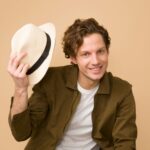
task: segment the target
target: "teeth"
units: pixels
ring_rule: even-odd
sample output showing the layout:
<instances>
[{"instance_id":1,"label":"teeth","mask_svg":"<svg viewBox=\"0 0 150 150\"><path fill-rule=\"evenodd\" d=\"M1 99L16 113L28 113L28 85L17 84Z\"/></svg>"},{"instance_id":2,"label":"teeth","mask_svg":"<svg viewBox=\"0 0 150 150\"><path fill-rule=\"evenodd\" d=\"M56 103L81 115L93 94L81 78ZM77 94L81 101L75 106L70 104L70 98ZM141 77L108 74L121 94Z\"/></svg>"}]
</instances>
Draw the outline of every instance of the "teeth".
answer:
<instances>
[{"instance_id":1,"label":"teeth","mask_svg":"<svg viewBox=\"0 0 150 150\"><path fill-rule=\"evenodd\" d=\"M101 68L93 68L90 70L99 70Z\"/></svg>"},{"instance_id":2,"label":"teeth","mask_svg":"<svg viewBox=\"0 0 150 150\"><path fill-rule=\"evenodd\" d=\"M100 67L89 68L92 72L92 70L95 71L100 71L102 68L102 66L98 66Z\"/></svg>"},{"instance_id":3,"label":"teeth","mask_svg":"<svg viewBox=\"0 0 150 150\"><path fill-rule=\"evenodd\" d=\"M90 69L95 70L102 68L102 66L98 66L100 67L92 68Z\"/></svg>"},{"instance_id":4,"label":"teeth","mask_svg":"<svg viewBox=\"0 0 150 150\"><path fill-rule=\"evenodd\" d=\"M99 70L101 68L94 68L96 69L92 69L95 70Z\"/></svg>"}]
</instances>

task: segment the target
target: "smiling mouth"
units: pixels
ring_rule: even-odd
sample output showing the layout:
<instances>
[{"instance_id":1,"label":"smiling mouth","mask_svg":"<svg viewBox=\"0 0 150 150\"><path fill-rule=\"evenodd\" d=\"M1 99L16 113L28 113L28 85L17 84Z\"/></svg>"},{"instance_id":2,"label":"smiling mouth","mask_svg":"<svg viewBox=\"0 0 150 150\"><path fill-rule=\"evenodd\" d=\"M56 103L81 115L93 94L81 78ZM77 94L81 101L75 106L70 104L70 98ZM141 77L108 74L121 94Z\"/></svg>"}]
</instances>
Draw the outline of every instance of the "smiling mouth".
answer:
<instances>
[{"instance_id":1,"label":"smiling mouth","mask_svg":"<svg viewBox=\"0 0 150 150\"><path fill-rule=\"evenodd\" d=\"M103 66L100 66L96 67L90 68L91 71L97 72L101 71L101 70Z\"/></svg>"},{"instance_id":2,"label":"smiling mouth","mask_svg":"<svg viewBox=\"0 0 150 150\"><path fill-rule=\"evenodd\" d=\"M104 66L100 65L102 66L92 67L91 66L90 70L98 70L102 68Z\"/></svg>"}]
</instances>

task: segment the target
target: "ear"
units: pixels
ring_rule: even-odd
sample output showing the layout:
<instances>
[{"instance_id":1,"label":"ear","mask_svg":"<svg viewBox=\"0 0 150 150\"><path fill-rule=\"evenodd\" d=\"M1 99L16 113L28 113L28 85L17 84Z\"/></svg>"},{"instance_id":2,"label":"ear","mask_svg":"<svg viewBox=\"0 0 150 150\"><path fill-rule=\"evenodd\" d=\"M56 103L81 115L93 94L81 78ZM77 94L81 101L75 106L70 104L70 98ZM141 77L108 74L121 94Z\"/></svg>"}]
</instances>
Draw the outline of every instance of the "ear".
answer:
<instances>
[{"instance_id":1,"label":"ear","mask_svg":"<svg viewBox=\"0 0 150 150\"><path fill-rule=\"evenodd\" d=\"M72 56L70 56L70 59L71 63L76 64L77 64L76 58Z\"/></svg>"}]
</instances>

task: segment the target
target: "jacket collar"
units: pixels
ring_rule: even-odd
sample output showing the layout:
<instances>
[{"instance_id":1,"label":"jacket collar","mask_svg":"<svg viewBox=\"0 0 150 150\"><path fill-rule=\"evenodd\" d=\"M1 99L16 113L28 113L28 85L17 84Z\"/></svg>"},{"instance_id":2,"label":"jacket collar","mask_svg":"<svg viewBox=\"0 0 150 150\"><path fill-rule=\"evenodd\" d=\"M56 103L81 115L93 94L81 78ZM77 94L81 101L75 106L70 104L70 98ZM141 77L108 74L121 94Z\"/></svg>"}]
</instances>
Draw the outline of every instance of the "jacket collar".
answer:
<instances>
[{"instance_id":1,"label":"jacket collar","mask_svg":"<svg viewBox=\"0 0 150 150\"><path fill-rule=\"evenodd\" d=\"M100 86L97 92L99 94L109 94L110 92L110 73L106 72L100 81Z\"/></svg>"},{"instance_id":2,"label":"jacket collar","mask_svg":"<svg viewBox=\"0 0 150 150\"><path fill-rule=\"evenodd\" d=\"M77 86L78 74L78 69L77 65L70 65L70 67L69 65L70 69L67 69L66 74L66 87L76 90L77 90Z\"/></svg>"},{"instance_id":3,"label":"jacket collar","mask_svg":"<svg viewBox=\"0 0 150 150\"><path fill-rule=\"evenodd\" d=\"M77 65L73 65L69 67L71 68L67 70L66 79L66 87L76 90L77 90L77 86L78 74L78 69ZM110 78L110 73L108 73L106 72L103 77L100 81L100 86L97 92L97 94L109 94L110 92L110 81L109 76Z\"/></svg>"}]
</instances>

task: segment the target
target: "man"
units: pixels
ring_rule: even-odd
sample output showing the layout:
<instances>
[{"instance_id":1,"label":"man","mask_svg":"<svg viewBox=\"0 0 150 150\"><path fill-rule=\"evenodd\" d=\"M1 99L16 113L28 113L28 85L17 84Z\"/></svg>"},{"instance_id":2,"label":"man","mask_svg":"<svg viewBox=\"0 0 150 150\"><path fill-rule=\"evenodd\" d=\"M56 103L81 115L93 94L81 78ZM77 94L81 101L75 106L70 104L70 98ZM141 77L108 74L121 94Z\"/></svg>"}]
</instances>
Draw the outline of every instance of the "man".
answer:
<instances>
[{"instance_id":1,"label":"man","mask_svg":"<svg viewBox=\"0 0 150 150\"><path fill-rule=\"evenodd\" d=\"M135 103L130 84L122 79L115 77L107 71L109 51L110 39L108 32L104 27L99 25L95 19L90 18L83 20L77 19L65 32L62 44L65 56L71 60L72 65L57 67L50 67L43 79L33 88L33 93L29 100L27 91L29 83L26 73L29 67L28 64L22 64L21 61L26 55L26 53L21 53L17 56L12 56L9 62L8 69L15 83L15 89L13 101L10 113L10 124L12 132L17 141L27 140L30 136L30 139L25 149L30 150L92 150L135 150L136 148L135 139L136 141L137 131L135 121Z\"/></svg>"}]
</instances>

